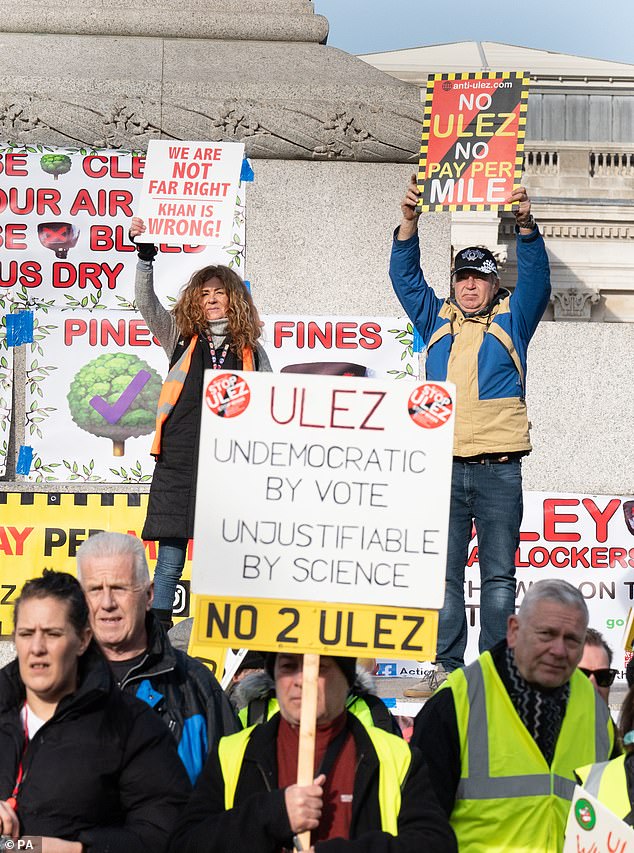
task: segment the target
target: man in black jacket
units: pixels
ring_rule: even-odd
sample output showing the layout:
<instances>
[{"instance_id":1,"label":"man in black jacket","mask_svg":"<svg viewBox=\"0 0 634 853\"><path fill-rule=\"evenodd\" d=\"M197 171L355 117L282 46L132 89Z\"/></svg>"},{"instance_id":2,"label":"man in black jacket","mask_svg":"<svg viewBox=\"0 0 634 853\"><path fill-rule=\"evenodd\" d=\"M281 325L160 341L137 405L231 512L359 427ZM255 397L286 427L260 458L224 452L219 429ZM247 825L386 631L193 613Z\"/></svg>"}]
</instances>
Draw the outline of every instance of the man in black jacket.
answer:
<instances>
[{"instance_id":1,"label":"man in black jacket","mask_svg":"<svg viewBox=\"0 0 634 853\"><path fill-rule=\"evenodd\" d=\"M321 657L318 687L314 782L309 785L296 785L299 721L302 695L303 655L280 653L276 656L273 673L280 711L267 722L222 739L207 762L172 839L171 853L222 853L248 847L251 853L267 853L297 846L297 836L307 831L311 832L311 851L340 853L454 853L457 849L454 834L434 795L418 751L412 751L403 740L376 727L364 727L344 706L354 672L354 658Z\"/></svg>"},{"instance_id":2,"label":"man in black jacket","mask_svg":"<svg viewBox=\"0 0 634 853\"><path fill-rule=\"evenodd\" d=\"M208 753L222 736L237 731L239 726L231 705L214 676L203 664L172 646L162 626L151 610L152 590L143 543L136 537L122 533L103 532L91 536L77 551L78 576L89 605L91 627L120 687L145 701L160 715L176 739L179 754L192 782L196 781Z\"/></svg>"}]
</instances>

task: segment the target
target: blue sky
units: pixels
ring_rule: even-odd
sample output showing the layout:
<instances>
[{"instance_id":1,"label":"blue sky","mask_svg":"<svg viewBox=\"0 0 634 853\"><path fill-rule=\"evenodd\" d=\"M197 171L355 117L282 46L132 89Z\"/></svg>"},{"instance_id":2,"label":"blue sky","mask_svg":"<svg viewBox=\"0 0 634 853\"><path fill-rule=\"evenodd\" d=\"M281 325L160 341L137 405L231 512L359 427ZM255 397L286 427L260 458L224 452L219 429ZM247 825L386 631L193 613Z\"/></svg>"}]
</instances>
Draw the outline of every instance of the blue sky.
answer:
<instances>
[{"instance_id":1,"label":"blue sky","mask_svg":"<svg viewBox=\"0 0 634 853\"><path fill-rule=\"evenodd\" d=\"M467 40L496 41L578 55L634 63L634 0L619 0L601 4L594 0L522 0L518 3L498 0L455 0L451 2L416 0L314 0L315 12L325 15L330 23L329 44L352 53L377 52L424 45Z\"/></svg>"}]
</instances>

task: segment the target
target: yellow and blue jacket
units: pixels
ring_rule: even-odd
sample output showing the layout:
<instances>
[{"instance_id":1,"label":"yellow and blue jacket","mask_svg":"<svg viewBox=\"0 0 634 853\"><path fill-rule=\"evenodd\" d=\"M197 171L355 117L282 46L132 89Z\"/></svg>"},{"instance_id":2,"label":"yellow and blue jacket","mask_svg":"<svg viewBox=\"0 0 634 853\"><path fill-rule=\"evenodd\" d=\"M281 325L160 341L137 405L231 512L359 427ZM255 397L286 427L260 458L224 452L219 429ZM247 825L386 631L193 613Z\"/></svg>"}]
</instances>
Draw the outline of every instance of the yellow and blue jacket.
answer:
<instances>
[{"instance_id":1,"label":"yellow and blue jacket","mask_svg":"<svg viewBox=\"0 0 634 853\"><path fill-rule=\"evenodd\" d=\"M490 453L529 452L531 448L525 400L528 345L547 306L551 292L549 265L543 239L536 228L530 235L517 235L518 280L513 293L501 288L494 301L486 310L473 315L464 314L454 300L438 297L426 281L420 265L420 248L417 234L402 242L394 238L390 266L390 275L396 295L426 345L426 375L428 380L451 381L456 385L456 419L454 439L454 455L464 457Z\"/></svg>"}]
</instances>

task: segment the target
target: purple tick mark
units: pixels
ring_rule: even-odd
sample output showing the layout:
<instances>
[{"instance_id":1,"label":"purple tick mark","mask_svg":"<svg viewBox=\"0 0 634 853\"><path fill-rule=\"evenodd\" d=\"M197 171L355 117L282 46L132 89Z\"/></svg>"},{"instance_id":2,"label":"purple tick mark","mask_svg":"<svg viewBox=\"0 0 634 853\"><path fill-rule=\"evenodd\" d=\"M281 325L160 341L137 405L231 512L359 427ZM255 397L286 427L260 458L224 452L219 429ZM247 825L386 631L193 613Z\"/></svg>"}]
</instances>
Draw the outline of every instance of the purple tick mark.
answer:
<instances>
[{"instance_id":1,"label":"purple tick mark","mask_svg":"<svg viewBox=\"0 0 634 853\"><path fill-rule=\"evenodd\" d=\"M88 402L109 424L113 425L117 423L129 409L134 401L151 377L150 373L145 370L140 370L125 389L116 402L111 405L100 396L95 396Z\"/></svg>"}]
</instances>

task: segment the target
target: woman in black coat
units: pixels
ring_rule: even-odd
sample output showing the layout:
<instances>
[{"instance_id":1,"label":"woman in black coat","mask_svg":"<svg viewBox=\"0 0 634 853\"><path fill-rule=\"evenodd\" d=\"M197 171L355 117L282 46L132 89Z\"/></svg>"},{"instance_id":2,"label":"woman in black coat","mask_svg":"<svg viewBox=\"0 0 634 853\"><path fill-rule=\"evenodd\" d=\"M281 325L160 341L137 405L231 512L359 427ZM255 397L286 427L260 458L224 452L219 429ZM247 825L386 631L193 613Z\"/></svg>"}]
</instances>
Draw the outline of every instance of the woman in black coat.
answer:
<instances>
[{"instance_id":1,"label":"woman in black coat","mask_svg":"<svg viewBox=\"0 0 634 853\"><path fill-rule=\"evenodd\" d=\"M157 428L151 452L157 459L150 491L147 516L141 536L143 540L158 540L159 546L154 576L153 609L164 626L169 629L176 587L184 566L188 541L193 535L203 379L205 369L271 371L267 355L259 343L261 323L250 294L244 283L234 271L224 265L212 265L195 272L182 290L172 311L165 309L154 292L153 261L157 251L152 244L138 243L139 256L135 284L135 301L148 327L164 349L169 360L170 370L162 389L157 412ZM129 234L133 240L146 230L142 220L134 216Z\"/></svg>"},{"instance_id":2,"label":"woman in black coat","mask_svg":"<svg viewBox=\"0 0 634 853\"><path fill-rule=\"evenodd\" d=\"M15 839L24 836L43 836L42 853L107 853L158 853L165 850L179 811L187 800L190 784L168 729L147 704L118 691L107 663L92 640L85 599L77 580L69 574L45 570L43 577L27 581L14 607L16 660L0 670L0 834Z\"/></svg>"}]
</instances>

